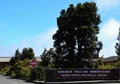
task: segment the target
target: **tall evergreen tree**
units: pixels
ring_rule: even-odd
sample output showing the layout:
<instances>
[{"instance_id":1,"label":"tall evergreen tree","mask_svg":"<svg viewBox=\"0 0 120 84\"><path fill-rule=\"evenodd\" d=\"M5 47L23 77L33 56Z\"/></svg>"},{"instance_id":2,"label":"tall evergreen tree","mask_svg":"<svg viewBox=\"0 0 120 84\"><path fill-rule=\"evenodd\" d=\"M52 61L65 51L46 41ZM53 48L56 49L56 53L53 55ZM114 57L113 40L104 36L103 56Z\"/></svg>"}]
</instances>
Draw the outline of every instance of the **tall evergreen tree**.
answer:
<instances>
[{"instance_id":1,"label":"tall evergreen tree","mask_svg":"<svg viewBox=\"0 0 120 84\"><path fill-rule=\"evenodd\" d=\"M15 57L13 55L9 62L9 63L12 67L16 62Z\"/></svg>"},{"instance_id":2,"label":"tall evergreen tree","mask_svg":"<svg viewBox=\"0 0 120 84\"><path fill-rule=\"evenodd\" d=\"M19 50L18 48L15 52L15 53L14 57L13 55L9 62L11 66L12 65L13 65L17 62L21 60L22 60L21 53L20 54Z\"/></svg>"},{"instance_id":3,"label":"tall evergreen tree","mask_svg":"<svg viewBox=\"0 0 120 84\"><path fill-rule=\"evenodd\" d=\"M18 61L22 59L21 56L21 52L20 54L19 50L18 48L15 52L15 60Z\"/></svg>"},{"instance_id":4,"label":"tall evergreen tree","mask_svg":"<svg viewBox=\"0 0 120 84\"><path fill-rule=\"evenodd\" d=\"M18 48L15 52L15 55L13 56L12 57L9 62L10 62L10 65L13 65L17 62L21 60L23 60L27 58L31 59L34 58L34 52L32 48L25 48L21 51L23 52L21 54Z\"/></svg>"},{"instance_id":5,"label":"tall evergreen tree","mask_svg":"<svg viewBox=\"0 0 120 84\"><path fill-rule=\"evenodd\" d=\"M118 56L120 56L120 27L119 30L118 37L117 38L118 42L117 42L115 47L116 51L115 51ZM118 59L120 62L120 57Z\"/></svg>"},{"instance_id":6,"label":"tall evergreen tree","mask_svg":"<svg viewBox=\"0 0 120 84\"><path fill-rule=\"evenodd\" d=\"M93 51L94 52L96 50L98 41L97 35L99 32L99 28L98 24L101 22L100 17L97 13L97 9L98 10L95 3L93 2L87 2L83 4L79 3L75 7L72 3L67 9L68 10L63 9L60 14L60 15L57 19L58 30L57 31L53 36L54 42L55 52L56 50L55 57L55 63L56 63L59 65L56 67L71 68L75 67L80 68L91 68L92 66Z\"/></svg>"},{"instance_id":7,"label":"tall evergreen tree","mask_svg":"<svg viewBox=\"0 0 120 84\"><path fill-rule=\"evenodd\" d=\"M22 51L22 59L26 59L27 58L32 59L34 56L34 52L32 48L24 48Z\"/></svg>"},{"instance_id":8,"label":"tall evergreen tree","mask_svg":"<svg viewBox=\"0 0 120 84\"><path fill-rule=\"evenodd\" d=\"M48 50L45 48L42 54L43 55L40 55L42 61L42 65L45 67L47 67L51 60L53 53L53 48L51 48Z\"/></svg>"}]
</instances>

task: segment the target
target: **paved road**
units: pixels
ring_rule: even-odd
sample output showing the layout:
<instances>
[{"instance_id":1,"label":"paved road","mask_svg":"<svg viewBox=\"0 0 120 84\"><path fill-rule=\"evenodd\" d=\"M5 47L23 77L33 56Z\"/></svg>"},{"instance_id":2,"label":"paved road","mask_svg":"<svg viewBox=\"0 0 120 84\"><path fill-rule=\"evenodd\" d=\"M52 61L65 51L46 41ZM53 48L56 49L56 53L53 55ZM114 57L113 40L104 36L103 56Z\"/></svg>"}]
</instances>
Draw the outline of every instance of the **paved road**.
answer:
<instances>
[{"instance_id":1,"label":"paved road","mask_svg":"<svg viewBox=\"0 0 120 84\"><path fill-rule=\"evenodd\" d=\"M0 75L0 84L36 84L34 83L27 82L24 80L16 79L12 79L11 77Z\"/></svg>"}]
</instances>

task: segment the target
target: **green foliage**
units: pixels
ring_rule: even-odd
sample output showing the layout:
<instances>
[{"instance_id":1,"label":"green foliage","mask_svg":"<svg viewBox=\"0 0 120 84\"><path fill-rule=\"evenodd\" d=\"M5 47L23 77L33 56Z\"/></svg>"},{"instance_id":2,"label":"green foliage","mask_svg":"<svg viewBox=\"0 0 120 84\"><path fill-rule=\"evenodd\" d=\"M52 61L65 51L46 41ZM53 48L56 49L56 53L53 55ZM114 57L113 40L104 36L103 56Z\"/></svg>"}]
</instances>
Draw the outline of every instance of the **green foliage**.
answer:
<instances>
[{"instance_id":1,"label":"green foliage","mask_svg":"<svg viewBox=\"0 0 120 84\"><path fill-rule=\"evenodd\" d=\"M50 63L49 61L48 68L54 68L55 67L52 61Z\"/></svg>"},{"instance_id":2,"label":"green foliage","mask_svg":"<svg viewBox=\"0 0 120 84\"><path fill-rule=\"evenodd\" d=\"M12 57L9 62L9 63L12 67L15 63L16 62L15 57Z\"/></svg>"},{"instance_id":3,"label":"green foliage","mask_svg":"<svg viewBox=\"0 0 120 84\"><path fill-rule=\"evenodd\" d=\"M10 67L9 72L8 70L6 74L12 76L12 77L21 78L28 78L26 79L30 78L30 72L31 74L30 65L30 60L28 59L24 59L24 60L16 62L13 66Z\"/></svg>"},{"instance_id":4,"label":"green foliage","mask_svg":"<svg viewBox=\"0 0 120 84\"><path fill-rule=\"evenodd\" d=\"M11 60L9 62L12 67L14 64L22 59L21 52L20 54L19 50L18 48L15 52L15 56L12 56Z\"/></svg>"},{"instance_id":5,"label":"green foliage","mask_svg":"<svg viewBox=\"0 0 120 84\"><path fill-rule=\"evenodd\" d=\"M36 80L37 77L36 70L34 67L32 70L31 68L30 80Z\"/></svg>"},{"instance_id":6,"label":"green foliage","mask_svg":"<svg viewBox=\"0 0 120 84\"><path fill-rule=\"evenodd\" d=\"M116 69L117 68L120 69L120 61L118 63L117 61L114 65Z\"/></svg>"},{"instance_id":7,"label":"green foliage","mask_svg":"<svg viewBox=\"0 0 120 84\"><path fill-rule=\"evenodd\" d=\"M99 57L101 58L98 58L98 60L96 64L95 63L95 68L98 68L99 66L103 66L103 57Z\"/></svg>"},{"instance_id":8,"label":"green foliage","mask_svg":"<svg viewBox=\"0 0 120 84\"><path fill-rule=\"evenodd\" d=\"M45 48L41 56L40 56L42 61L42 65L45 67L47 67L49 64L51 60L53 53L54 52L52 48L51 48L48 50Z\"/></svg>"},{"instance_id":9,"label":"green foliage","mask_svg":"<svg viewBox=\"0 0 120 84\"><path fill-rule=\"evenodd\" d=\"M4 68L0 71L2 73L0 74L7 75L17 78L23 78L31 80L44 80L45 78L45 69L46 68L42 67L41 63L38 63L38 66L35 68L31 68L30 65L30 59L27 58L27 59L22 60L17 62L12 66L8 66Z\"/></svg>"},{"instance_id":10,"label":"green foliage","mask_svg":"<svg viewBox=\"0 0 120 84\"><path fill-rule=\"evenodd\" d=\"M93 67L93 63L91 61L93 58L93 53L96 49L99 52L102 47L102 43L98 41L97 35L99 32L99 26L98 26L100 22L101 22L100 17L97 13L97 9L98 10L95 3L93 2L87 2L83 4L79 3L75 6L72 4L66 9L68 10L63 9L60 13L60 15L57 19L58 30L57 31L53 36L54 42L55 53L54 54L54 63L55 67L68 68L91 68Z\"/></svg>"},{"instance_id":11,"label":"green foliage","mask_svg":"<svg viewBox=\"0 0 120 84\"><path fill-rule=\"evenodd\" d=\"M22 53L19 52L19 50L18 48L15 52L15 56L12 56L11 60L9 62L12 67L16 62L26 59L33 59L34 57L34 52L32 48L24 48L22 51Z\"/></svg>"},{"instance_id":12,"label":"green foliage","mask_svg":"<svg viewBox=\"0 0 120 84\"><path fill-rule=\"evenodd\" d=\"M7 75L7 73L10 69L10 66L7 66L5 67L0 70L0 74Z\"/></svg>"},{"instance_id":13,"label":"green foliage","mask_svg":"<svg viewBox=\"0 0 120 84\"><path fill-rule=\"evenodd\" d=\"M112 62L114 63L110 63L105 65L102 64L101 66L100 64L98 68L103 69L114 69L112 68L120 69L120 62Z\"/></svg>"},{"instance_id":14,"label":"green foliage","mask_svg":"<svg viewBox=\"0 0 120 84\"><path fill-rule=\"evenodd\" d=\"M41 69L42 66L39 64L40 65L36 68L35 69L31 69L30 64L30 60L34 58L34 52L32 48L25 48L21 51L23 52L21 54L18 49L15 51L15 56L12 57L9 63L10 63L11 66L7 68L7 67L3 69L2 69L1 73L3 73L3 74L11 76L17 78L24 78L34 80L38 79L41 80L42 79L43 81L44 77L44 73L41 73L44 71L42 67ZM48 53L47 55L49 55ZM50 51L49 52L50 54Z\"/></svg>"},{"instance_id":15,"label":"green foliage","mask_svg":"<svg viewBox=\"0 0 120 84\"><path fill-rule=\"evenodd\" d=\"M30 70L29 61L31 60L28 59L24 59L26 60L16 62L11 68L10 73L11 71L11 76L18 78L24 77L22 78L28 78L30 74Z\"/></svg>"},{"instance_id":16,"label":"green foliage","mask_svg":"<svg viewBox=\"0 0 120 84\"><path fill-rule=\"evenodd\" d=\"M22 60L22 56L20 55L22 55L19 51L19 50L18 48L15 52L15 60L16 62Z\"/></svg>"},{"instance_id":17,"label":"green foliage","mask_svg":"<svg viewBox=\"0 0 120 84\"><path fill-rule=\"evenodd\" d=\"M110 64L106 64L108 65L102 65L97 68L101 69L111 69L115 68L114 65Z\"/></svg>"},{"instance_id":18,"label":"green foliage","mask_svg":"<svg viewBox=\"0 0 120 84\"><path fill-rule=\"evenodd\" d=\"M116 51L115 51L119 57L118 60L119 62L120 60L120 27L119 29L119 33L117 39L119 42L117 42L115 47Z\"/></svg>"},{"instance_id":19,"label":"green foliage","mask_svg":"<svg viewBox=\"0 0 120 84\"><path fill-rule=\"evenodd\" d=\"M38 67L34 68L31 68L30 79L31 80L45 80L45 68L44 68L39 64L38 63Z\"/></svg>"},{"instance_id":20,"label":"green foliage","mask_svg":"<svg viewBox=\"0 0 120 84\"><path fill-rule=\"evenodd\" d=\"M25 48L22 50L22 59L26 59L27 58L32 59L34 56L34 52L32 48L27 48L29 49Z\"/></svg>"}]
</instances>

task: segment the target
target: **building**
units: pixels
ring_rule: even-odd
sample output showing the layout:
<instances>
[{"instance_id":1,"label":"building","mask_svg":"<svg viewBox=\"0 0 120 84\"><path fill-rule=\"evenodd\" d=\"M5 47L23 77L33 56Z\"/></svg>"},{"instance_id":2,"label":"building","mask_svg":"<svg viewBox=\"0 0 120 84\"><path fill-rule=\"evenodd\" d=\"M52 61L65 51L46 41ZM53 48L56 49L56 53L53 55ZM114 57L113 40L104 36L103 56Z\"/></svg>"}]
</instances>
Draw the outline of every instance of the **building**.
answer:
<instances>
[{"instance_id":1,"label":"building","mask_svg":"<svg viewBox=\"0 0 120 84\"><path fill-rule=\"evenodd\" d=\"M104 64L113 63L113 62L117 62L119 58L119 56L112 56L110 57L104 58L103 60Z\"/></svg>"},{"instance_id":2,"label":"building","mask_svg":"<svg viewBox=\"0 0 120 84\"><path fill-rule=\"evenodd\" d=\"M9 60L10 62L11 57L0 57L0 69L8 65L9 65Z\"/></svg>"},{"instance_id":3,"label":"building","mask_svg":"<svg viewBox=\"0 0 120 84\"><path fill-rule=\"evenodd\" d=\"M10 62L11 57L0 57L0 69L8 65L9 65L9 60ZM38 61L41 61L40 57L36 57L37 62Z\"/></svg>"}]
</instances>

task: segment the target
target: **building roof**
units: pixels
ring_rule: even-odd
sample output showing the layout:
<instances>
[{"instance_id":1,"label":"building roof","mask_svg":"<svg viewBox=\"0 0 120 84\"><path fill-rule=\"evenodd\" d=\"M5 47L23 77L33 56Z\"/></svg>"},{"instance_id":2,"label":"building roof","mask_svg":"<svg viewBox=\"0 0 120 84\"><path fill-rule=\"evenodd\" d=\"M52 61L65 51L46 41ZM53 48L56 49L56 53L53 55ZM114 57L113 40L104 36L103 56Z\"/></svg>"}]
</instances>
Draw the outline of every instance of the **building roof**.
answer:
<instances>
[{"instance_id":1,"label":"building roof","mask_svg":"<svg viewBox=\"0 0 120 84\"><path fill-rule=\"evenodd\" d=\"M104 57L104 62L113 62L118 60L119 56L113 56L105 58Z\"/></svg>"},{"instance_id":2,"label":"building roof","mask_svg":"<svg viewBox=\"0 0 120 84\"><path fill-rule=\"evenodd\" d=\"M9 62L11 58L12 57L0 57L0 62ZM41 61L40 57L36 57L37 62L38 61Z\"/></svg>"},{"instance_id":3,"label":"building roof","mask_svg":"<svg viewBox=\"0 0 120 84\"><path fill-rule=\"evenodd\" d=\"M36 57L37 62L38 61L42 61L40 57Z\"/></svg>"},{"instance_id":4,"label":"building roof","mask_svg":"<svg viewBox=\"0 0 120 84\"><path fill-rule=\"evenodd\" d=\"M9 62L11 58L12 57L0 57L0 62Z\"/></svg>"}]
</instances>

